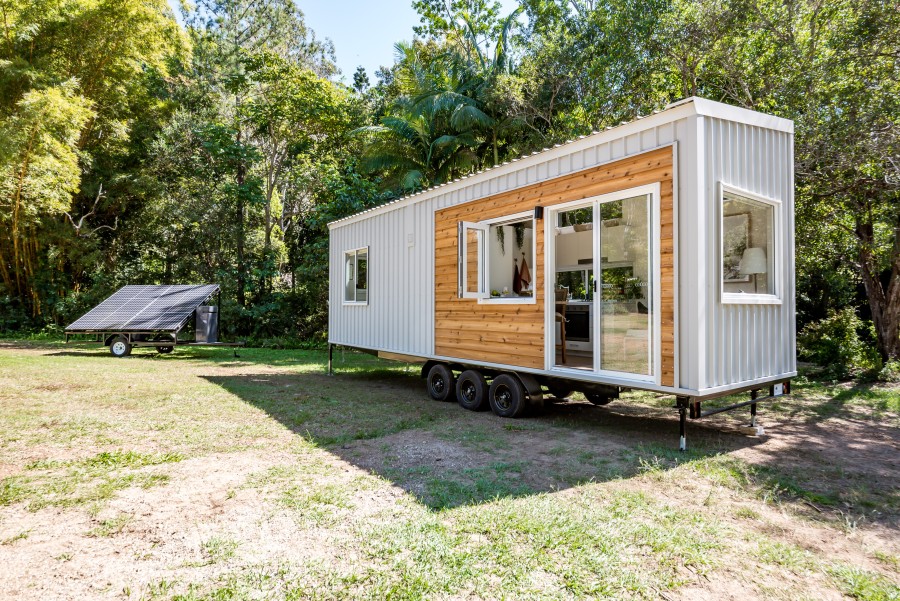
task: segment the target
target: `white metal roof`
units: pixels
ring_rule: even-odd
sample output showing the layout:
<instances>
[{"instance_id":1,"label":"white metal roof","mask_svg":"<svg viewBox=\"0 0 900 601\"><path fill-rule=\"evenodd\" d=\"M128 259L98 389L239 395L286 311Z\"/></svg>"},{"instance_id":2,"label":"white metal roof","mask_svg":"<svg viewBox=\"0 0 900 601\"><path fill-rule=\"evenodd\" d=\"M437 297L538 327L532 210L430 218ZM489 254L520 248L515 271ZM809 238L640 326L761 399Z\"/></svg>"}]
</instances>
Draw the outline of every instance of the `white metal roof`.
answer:
<instances>
[{"instance_id":1,"label":"white metal roof","mask_svg":"<svg viewBox=\"0 0 900 601\"><path fill-rule=\"evenodd\" d=\"M538 151L411 194L329 223L329 229L338 227L411 204L495 177L505 176L513 172L557 157L576 152L611 140L620 138L667 123L695 115L706 116L789 133L794 133L793 121L779 117L698 97L689 97L668 105L661 111L610 127L579 138Z\"/></svg>"}]
</instances>

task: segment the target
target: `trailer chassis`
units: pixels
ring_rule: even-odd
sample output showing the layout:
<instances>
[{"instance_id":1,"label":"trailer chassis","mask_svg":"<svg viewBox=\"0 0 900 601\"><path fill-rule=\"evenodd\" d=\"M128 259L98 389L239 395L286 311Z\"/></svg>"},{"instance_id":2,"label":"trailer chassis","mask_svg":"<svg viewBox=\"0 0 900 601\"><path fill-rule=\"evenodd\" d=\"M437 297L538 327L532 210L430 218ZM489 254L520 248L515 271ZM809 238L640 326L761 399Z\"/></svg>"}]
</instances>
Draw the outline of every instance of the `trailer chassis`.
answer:
<instances>
[{"instance_id":1,"label":"trailer chassis","mask_svg":"<svg viewBox=\"0 0 900 601\"><path fill-rule=\"evenodd\" d=\"M87 344L100 344L108 347L111 341L120 336L126 339L129 345L133 347L144 347L169 348L189 346L194 347L221 347L232 348L234 357L238 358L237 348L245 346L245 342L198 342L191 340L178 340L178 332L164 331L105 331L65 332L65 343L69 344L70 340ZM74 339L75 336L92 336L92 340ZM171 338L160 338L164 336Z\"/></svg>"},{"instance_id":2,"label":"trailer chassis","mask_svg":"<svg viewBox=\"0 0 900 601\"><path fill-rule=\"evenodd\" d=\"M791 379L768 383L768 395L760 396L767 386L758 384L707 396L676 396L675 407L679 413L679 451L687 451L687 419L697 420L750 406L750 427L756 436L764 434L763 428L757 424L757 404L784 399L790 395ZM413 360L417 363L424 363L421 376L427 379L431 366L444 365L448 370L460 372L474 370L491 379L504 374L513 376L521 383L531 408L542 406L546 396L554 396L552 390L555 384L560 388L570 388L583 392L592 404L604 405L618 397L620 392L628 389L624 387L571 381L566 379L478 366L473 364L449 362L361 349L356 350L395 360ZM703 402L749 391L751 399L720 407L716 407L703 411ZM327 375L334 376L333 349L337 344L328 343ZM542 387L548 388L548 392L544 393Z\"/></svg>"}]
</instances>

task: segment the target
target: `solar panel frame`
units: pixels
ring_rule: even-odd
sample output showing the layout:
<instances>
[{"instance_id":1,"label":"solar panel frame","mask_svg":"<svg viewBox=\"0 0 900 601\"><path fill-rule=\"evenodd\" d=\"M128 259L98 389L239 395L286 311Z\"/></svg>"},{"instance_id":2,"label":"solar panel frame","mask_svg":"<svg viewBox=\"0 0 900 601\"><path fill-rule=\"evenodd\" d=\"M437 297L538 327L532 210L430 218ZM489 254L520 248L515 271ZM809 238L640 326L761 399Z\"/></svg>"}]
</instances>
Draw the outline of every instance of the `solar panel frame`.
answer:
<instances>
[{"instance_id":1,"label":"solar panel frame","mask_svg":"<svg viewBox=\"0 0 900 601\"><path fill-rule=\"evenodd\" d=\"M187 324L198 307L206 302L221 289L215 284L203 285L126 285L65 328L66 333L114 332L177 332Z\"/></svg>"}]
</instances>

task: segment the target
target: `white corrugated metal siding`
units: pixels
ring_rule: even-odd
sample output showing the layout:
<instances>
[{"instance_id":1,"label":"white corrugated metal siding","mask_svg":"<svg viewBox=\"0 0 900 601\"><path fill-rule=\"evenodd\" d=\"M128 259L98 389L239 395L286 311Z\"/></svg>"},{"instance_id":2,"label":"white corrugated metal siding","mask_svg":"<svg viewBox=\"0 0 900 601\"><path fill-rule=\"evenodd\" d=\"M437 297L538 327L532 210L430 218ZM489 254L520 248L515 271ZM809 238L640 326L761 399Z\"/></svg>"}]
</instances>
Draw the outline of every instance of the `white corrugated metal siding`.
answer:
<instances>
[{"instance_id":1,"label":"white corrugated metal siding","mask_svg":"<svg viewBox=\"0 0 900 601\"><path fill-rule=\"evenodd\" d=\"M705 174L705 187L702 193L703 202L697 208L697 229L705 232L706 240L698 244L700 265L707 278L705 284L694 289L700 292L697 319L706 323L698 335L700 346L704 348L703 359L697 363L699 390L710 389L795 372L795 311L793 223L793 136L789 133L708 117L699 117L703 122L699 130L705 143L701 147L700 168ZM719 281L721 270L720 183L734 186L780 202L782 263L776 284L782 305L721 304Z\"/></svg>"}]
</instances>

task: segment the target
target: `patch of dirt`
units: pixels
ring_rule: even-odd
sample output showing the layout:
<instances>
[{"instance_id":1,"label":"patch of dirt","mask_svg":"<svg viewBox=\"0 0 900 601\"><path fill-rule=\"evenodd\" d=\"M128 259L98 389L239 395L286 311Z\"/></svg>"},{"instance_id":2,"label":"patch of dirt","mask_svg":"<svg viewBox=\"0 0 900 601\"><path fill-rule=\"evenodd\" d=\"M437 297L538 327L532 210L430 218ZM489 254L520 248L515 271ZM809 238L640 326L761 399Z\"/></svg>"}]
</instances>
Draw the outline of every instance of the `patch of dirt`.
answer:
<instances>
[{"instance_id":1,"label":"patch of dirt","mask_svg":"<svg viewBox=\"0 0 900 601\"><path fill-rule=\"evenodd\" d=\"M398 474L406 474L398 484L421 499L426 494L425 479L436 474L452 474L459 482L461 474L467 470L503 463L524 464L526 468L521 472L520 483L532 491L551 491L570 486L571 482L563 478L570 472L579 473L578 466L567 465L565 470L560 464L573 462L571 454L562 457L557 451L562 445L571 450L572 455L581 449L597 456L608 456L611 465L617 462L622 446L613 441L601 439L582 431L568 432L564 440L559 439L558 432L525 429L519 430L505 430L500 426L507 421L485 415L481 417L498 421L498 429L492 435L501 441L501 448L486 452L479 451L464 443L441 438L430 432L418 430L408 430L376 439L366 440L344 445L332 451L357 466L382 476L396 478ZM582 472L586 480L590 478L591 469Z\"/></svg>"},{"instance_id":2,"label":"patch of dirt","mask_svg":"<svg viewBox=\"0 0 900 601\"><path fill-rule=\"evenodd\" d=\"M660 596L664 599L690 601L742 601L767 600L792 601L798 599L814 599L818 601L845 601L845 597L817 575L805 574L801 577L794 574L774 570L766 566L761 566L751 571L729 568L721 569L707 575L694 575L690 583L672 592Z\"/></svg>"},{"instance_id":3,"label":"patch of dirt","mask_svg":"<svg viewBox=\"0 0 900 601\"><path fill-rule=\"evenodd\" d=\"M242 488L248 477L278 465L292 466L296 458L290 455L249 453L206 456L169 466L170 484L149 489L134 488L123 491L94 519L87 511L51 508L29 513L23 505L5 509L6 518L0 525L0 539L5 540L27 531L27 537L0 547L0 588L9 598L53 600L86 599L123 595L123 590L138 594L151 584L163 580L210 581L231 567L227 561L215 563L203 552L203 544L213 538L236 542L241 564L275 559L290 565L313 559L333 559L340 556L338 541L329 532L304 529L257 490ZM121 532L106 536L96 533L105 520L125 522Z\"/></svg>"}]
</instances>

